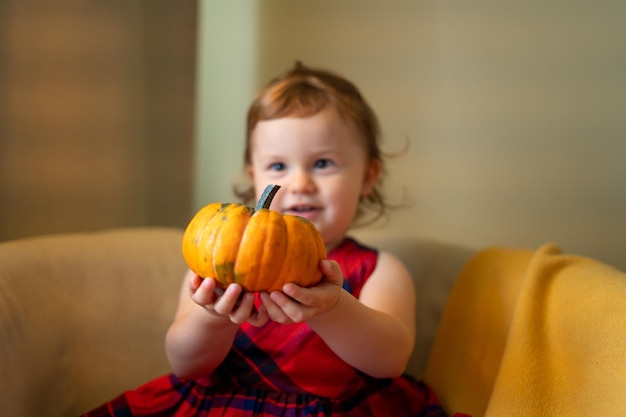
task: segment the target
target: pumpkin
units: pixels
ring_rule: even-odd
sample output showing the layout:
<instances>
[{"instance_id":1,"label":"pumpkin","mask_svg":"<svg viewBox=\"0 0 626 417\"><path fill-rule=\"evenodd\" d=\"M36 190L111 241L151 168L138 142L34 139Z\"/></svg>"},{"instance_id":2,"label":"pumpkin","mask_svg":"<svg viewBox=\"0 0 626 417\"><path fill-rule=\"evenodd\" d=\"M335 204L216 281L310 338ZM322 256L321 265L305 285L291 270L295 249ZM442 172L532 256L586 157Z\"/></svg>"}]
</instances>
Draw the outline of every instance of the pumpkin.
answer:
<instances>
[{"instance_id":1,"label":"pumpkin","mask_svg":"<svg viewBox=\"0 0 626 417\"><path fill-rule=\"evenodd\" d=\"M190 269L201 277L211 277L216 279L220 287L224 288L231 283L240 284L245 291L251 292L280 290L285 283L292 282L305 287L312 286L321 280L322 275L319 269L319 261L326 258L326 250L322 237L313 223L301 217L287 214L283 215L268 208L280 186L268 185L255 208L235 203L212 203L199 210L189 223L183 235L182 249L184 258Z\"/></svg>"}]
</instances>

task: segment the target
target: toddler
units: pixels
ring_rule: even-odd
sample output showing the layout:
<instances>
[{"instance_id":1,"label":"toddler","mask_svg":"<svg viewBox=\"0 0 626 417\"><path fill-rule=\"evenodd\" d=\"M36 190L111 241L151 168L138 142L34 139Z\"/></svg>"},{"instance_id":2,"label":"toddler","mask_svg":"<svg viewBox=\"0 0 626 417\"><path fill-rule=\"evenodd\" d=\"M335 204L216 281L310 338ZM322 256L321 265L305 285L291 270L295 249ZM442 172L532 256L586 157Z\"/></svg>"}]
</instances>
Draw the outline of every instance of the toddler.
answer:
<instances>
[{"instance_id":1,"label":"toddler","mask_svg":"<svg viewBox=\"0 0 626 417\"><path fill-rule=\"evenodd\" d=\"M174 373L158 378L113 400L85 416L352 416L446 416L429 387L403 373L412 351L415 335L415 300L413 284L406 267L392 254L367 247L347 235L356 218L368 211L380 215L386 211L379 187L383 163L379 146L379 127L374 113L353 83L332 72L309 68L299 64L263 87L249 108L244 163L251 187L236 191L247 204L258 198L269 183L281 186L270 207L283 214L293 214L310 220L319 229L328 251L328 259L320 262L323 280L311 288L286 283L280 292L245 293L237 283L220 290L212 277L202 279L190 271L184 279L178 309L166 337L166 352Z\"/></svg>"}]
</instances>

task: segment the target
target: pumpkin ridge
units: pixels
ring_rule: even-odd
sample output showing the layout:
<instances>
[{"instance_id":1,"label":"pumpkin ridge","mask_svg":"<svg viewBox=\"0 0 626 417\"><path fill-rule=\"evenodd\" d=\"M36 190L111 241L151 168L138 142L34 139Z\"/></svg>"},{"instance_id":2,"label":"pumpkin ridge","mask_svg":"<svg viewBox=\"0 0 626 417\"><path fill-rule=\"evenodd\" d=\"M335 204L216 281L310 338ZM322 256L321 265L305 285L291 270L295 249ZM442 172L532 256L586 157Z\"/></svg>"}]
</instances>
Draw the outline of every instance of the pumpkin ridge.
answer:
<instances>
[{"instance_id":1,"label":"pumpkin ridge","mask_svg":"<svg viewBox=\"0 0 626 417\"><path fill-rule=\"evenodd\" d=\"M220 209L212 219L207 222L205 229L209 230L208 247L212 248L212 251L204 251L208 254L205 257L205 261L211 269L212 275L213 276L205 275L205 277L215 278L219 285L225 287L218 272L218 266L215 261L216 255L220 246L219 243L219 239L221 232L221 228L224 223L223 219L225 210L230 206L230 202L226 204L221 204Z\"/></svg>"},{"instance_id":2,"label":"pumpkin ridge","mask_svg":"<svg viewBox=\"0 0 626 417\"><path fill-rule=\"evenodd\" d=\"M287 250L290 242L288 230L283 216L276 212L272 215L275 219L276 224L271 227L269 239L270 243L269 247L264 248L263 260L269 259L266 262L271 265L271 270L264 269L264 282L267 282L266 287L282 290L282 285L277 287L276 282L280 279L280 274L285 264ZM277 231L277 229L280 228L280 236Z\"/></svg>"},{"instance_id":3,"label":"pumpkin ridge","mask_svg":"<svg viewBox=\"0 0 626 417\"><path fill-rule=\"evenodd\" d=\"M242 214L246 217L245 222L241 230L241 234L240 239L239 237L233 264L233 281L243 287L245 282L245 278L245 274L237 274L235 271L235 266L241 252L243 237L246 231L252 217L256 211L254 208L243 205ZM244 279L240 279L242 276Z\"/></svg>"},{"instance_id":4,"label":"pumpkin ridge","mask_svg":"<svg viewBox=\"0 0 626 417\"><path fill-rule=\"evenodd\" d=\"M214 243L213 250L213 265L219 282L225 287L229 284L235 282L234 260L237 259L242 236L249 219L254 210L246 206L238 204L233 204L223 209L223 215L220 223L219 232Z\"/></svg>"},{"instance_id":5,"label":"pumpkin ridge","mask_svg":"<svg viewBox=\"0 0 626 417\"><path fill-rule=\"evenodd\" d=\"M260 237L263 230L258 219L262 212L255 209L248 220L239 242L237 253L237 258L235 259L234 270L236 282L242 285L245 283L246 289L254 288L258 279L259 271L259 266L255 259L260 260L261 258L257 253L263 249L263 241ZM240 253L245 253L245 256L239 256Z\"/></svg>"},{"instance_id":6,"label":"pumpkin ridge","mask_svg":"<svg viewBox=\"0 0 626 417\"><path fill-rule=\"evenodd\" d=\"M190 269L194 272L198 274L200 269L203 257L201 253L202 242L206 229L205 230L206 223L198 220L200 218L212 218L218 210L218 205L214 204L210 204L202 208L199 212L190 222L183 235L182 249L183 255Z\"/></svg>"}]
</instances>

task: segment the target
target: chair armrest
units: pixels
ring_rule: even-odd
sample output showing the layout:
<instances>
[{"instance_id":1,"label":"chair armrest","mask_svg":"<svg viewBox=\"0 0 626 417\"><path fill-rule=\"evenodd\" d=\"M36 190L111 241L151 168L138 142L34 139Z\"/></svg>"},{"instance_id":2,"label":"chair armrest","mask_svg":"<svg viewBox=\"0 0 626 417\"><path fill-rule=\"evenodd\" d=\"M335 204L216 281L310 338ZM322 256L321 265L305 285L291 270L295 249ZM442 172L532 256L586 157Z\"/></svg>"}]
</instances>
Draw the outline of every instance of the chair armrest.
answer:
<instances>
[{"instance_id":1,"label":"chair armrest","mask_svg":"<svg viewBox=\"0 0 626 417\"><path fill-rule=\"evenodd\" d=\"M186 268L181 252L182 230L167 228L129 228L98 232L44 236L0 243L0 367L4 376L0 379L0 415L22 416L41 415L43 409L48 417L76 415L122 392L169 370L164 351L164 336L175 310L182 278Z\"/></svg>"}]
</instances>

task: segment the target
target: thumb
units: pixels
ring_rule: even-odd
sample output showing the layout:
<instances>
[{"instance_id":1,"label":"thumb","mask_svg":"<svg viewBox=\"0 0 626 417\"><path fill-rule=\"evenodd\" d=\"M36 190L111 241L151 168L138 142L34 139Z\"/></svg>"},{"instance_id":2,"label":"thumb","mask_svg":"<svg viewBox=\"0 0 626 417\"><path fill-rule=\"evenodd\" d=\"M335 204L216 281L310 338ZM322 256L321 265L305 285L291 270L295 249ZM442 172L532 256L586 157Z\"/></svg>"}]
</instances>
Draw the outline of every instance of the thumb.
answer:
<instances>
[{"instance_id":1,"label":"thumb","mask_svg":"<svg viewBox=\"0 0 626 417\"><path fill-rule=\"evenodd\" d=\"M320 269L323 274L328 280L332 282L336 282L340 284L343 282L343 275L341 269L336 261L325 259L320 262Z\"/></svg>"}]
</instances>

